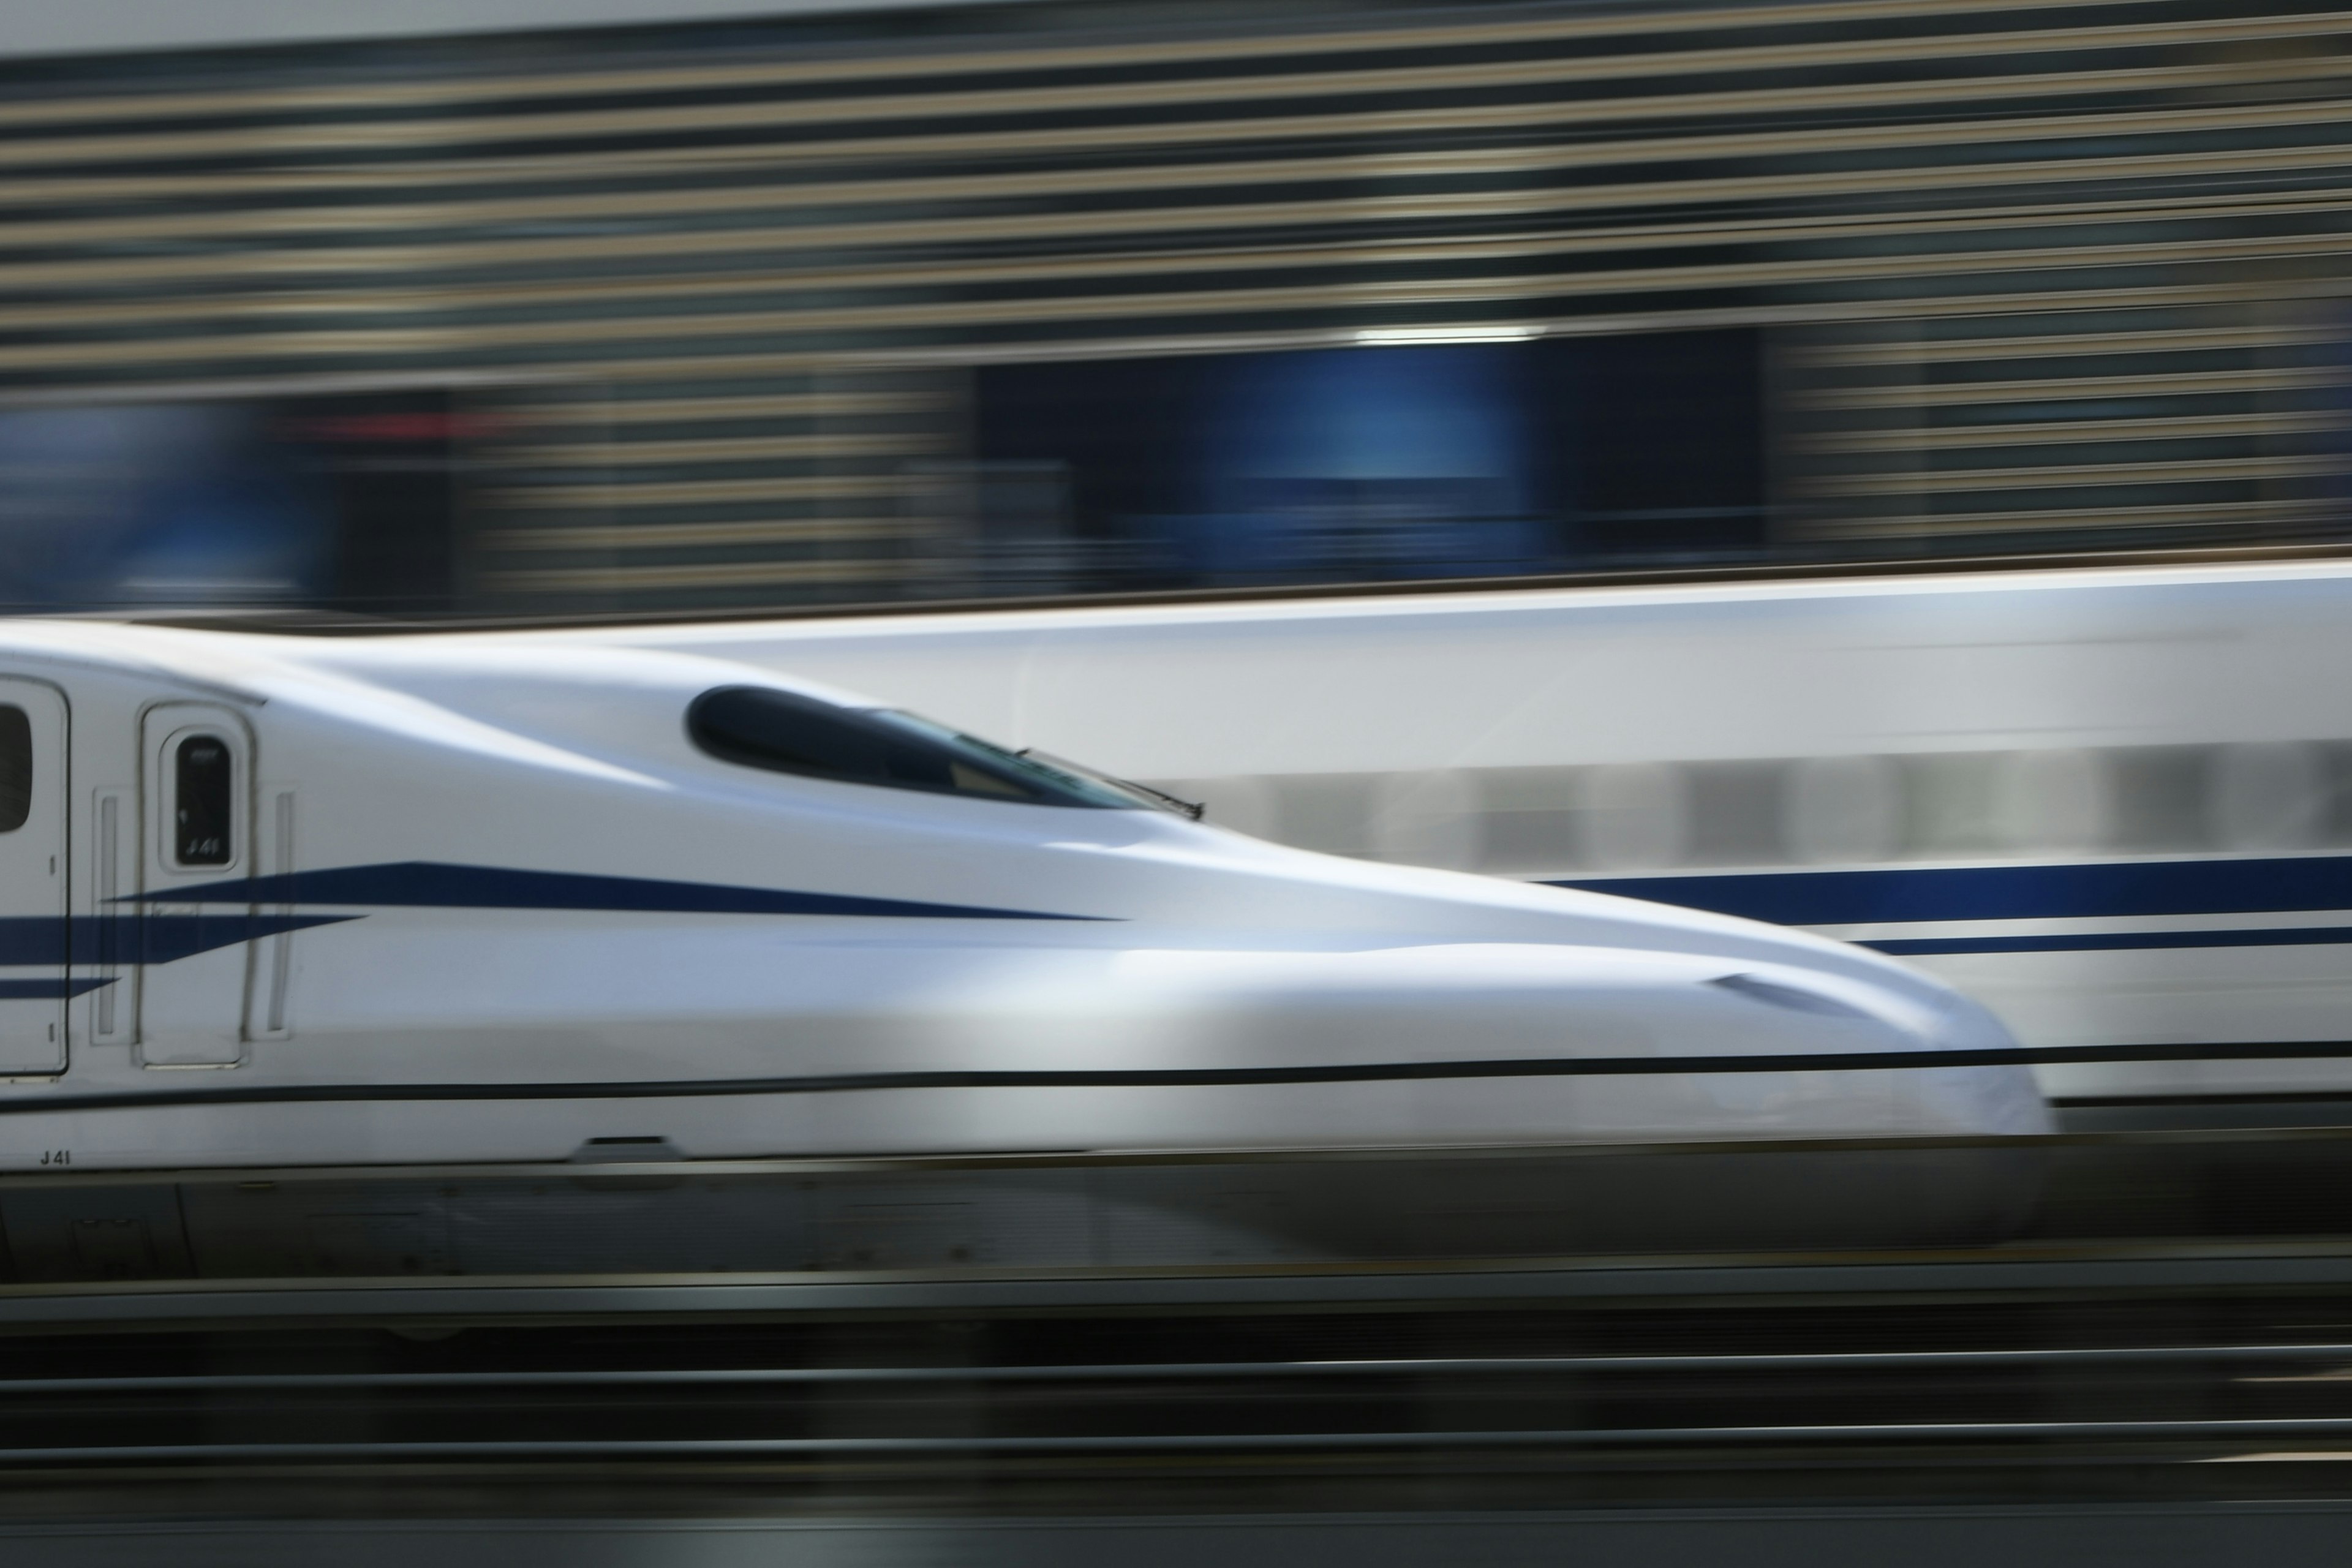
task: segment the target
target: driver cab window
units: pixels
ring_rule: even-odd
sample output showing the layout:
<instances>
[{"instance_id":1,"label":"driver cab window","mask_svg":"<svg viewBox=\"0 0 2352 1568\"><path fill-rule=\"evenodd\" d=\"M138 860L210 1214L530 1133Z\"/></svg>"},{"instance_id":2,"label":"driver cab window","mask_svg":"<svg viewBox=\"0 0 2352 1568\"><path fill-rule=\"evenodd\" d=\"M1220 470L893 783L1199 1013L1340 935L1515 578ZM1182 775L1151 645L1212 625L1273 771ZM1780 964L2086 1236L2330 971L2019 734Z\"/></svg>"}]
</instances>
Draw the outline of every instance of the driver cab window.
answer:
<instances>
[{"instance_id":1,"label":"driver cab window","mask_svg":"<svg viewBox=\"0 0 2352 1568\"><path fill-rule=\"evenodd\" d=\"M1009 803L1130 809L1149 804L1127 791L900 711L845 708L810 696L776 689L730 686L702 694L688 710L688 731L695 745L712 757L748 767L859 784L978 797Z\"/></svg>"}]
</instances>

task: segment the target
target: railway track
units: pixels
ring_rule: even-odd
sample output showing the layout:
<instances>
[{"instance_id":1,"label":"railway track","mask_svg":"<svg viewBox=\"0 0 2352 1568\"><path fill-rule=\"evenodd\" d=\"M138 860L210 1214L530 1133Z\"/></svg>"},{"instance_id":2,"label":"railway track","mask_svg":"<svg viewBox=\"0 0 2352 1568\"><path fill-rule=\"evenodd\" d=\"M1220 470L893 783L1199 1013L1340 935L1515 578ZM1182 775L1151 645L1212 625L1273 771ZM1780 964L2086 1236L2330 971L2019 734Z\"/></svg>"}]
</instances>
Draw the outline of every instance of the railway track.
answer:
<instances>
[{"instance_id":1,"label":"railway track","mask_svg":"<svg viewBox=\"0 0 2352 1568\"><path fill-rule=\"evenodd\" d=\"M103 1176L0 1184L21 1266L24 1213L64 1234L100 1233L82 1258L143 1260L146 1277L21 1279L0 1288L0 1524L75 1516L404 1508L439 1514L959 1509L980 1517L1078 1511L1325 1510L1916 1504L2352 1501L2352 1135L2276 1130L2078 1135L2037 1145L2049 1178L2039 1211L2008 1240L1964 1247L1822 1247L1796 1231L1751 1247L1483 1254L1414 1246L1389 1257L1336 1258L1295 1246L1234 1259L929 1258L919 1266L561 1271L570 1242L520 1252L501 1273L454 1245L435 1270L348 1271L355 1235L405 1247L434 1211L455 1231L535 1190L555 1194L551 1226L581 1231L618 1214L643 1234L689 1196L737 1214L785 1189L921 1215L945 1194L985 1209L1007 1194L1210 1171L1226 1192L1264 1192L1269 1171L1349 1183L1471 1168L1466 1192L1593 1190L1642 1161L1820 1159L1864 1155L1872 1171L1906 1148L1510 1152L1413 1163L1381 1152L1150 1160L764 1163ZM226 1212L329 1226L345 1249L205 1250L234 1229L185 1223L176 1252L132 1249L110 1227L168 1197L179 1215ZM279 1257L300 1268L228 1268Z\"/></svg>"},{"instance_id":2,"label":"railway track","mask_svg":"<svg viewBox=\"0 0 2352 1568\"><path fill-rule=\"evenodd\" d=\"M2352 1489L2352 1243L2034 1248L1886 1258L1593 1258L1461 1265L748 1279L501 1279L10 1289L0 1308L0 1519L104 1493L160 1510L293 1494L327 1507L358 1489L480 1509L518 1494L567 1507L910 1506L948 1498L986 1508L1194 1508L1213 1498L1278 1507L1381 1507L1402 1488L1428 1507L1513 1509L1570 1500L1712 1505L1759 1496L1849 1505L1934 1498L2335 1497Z\"/></svg>"}]
</instances>

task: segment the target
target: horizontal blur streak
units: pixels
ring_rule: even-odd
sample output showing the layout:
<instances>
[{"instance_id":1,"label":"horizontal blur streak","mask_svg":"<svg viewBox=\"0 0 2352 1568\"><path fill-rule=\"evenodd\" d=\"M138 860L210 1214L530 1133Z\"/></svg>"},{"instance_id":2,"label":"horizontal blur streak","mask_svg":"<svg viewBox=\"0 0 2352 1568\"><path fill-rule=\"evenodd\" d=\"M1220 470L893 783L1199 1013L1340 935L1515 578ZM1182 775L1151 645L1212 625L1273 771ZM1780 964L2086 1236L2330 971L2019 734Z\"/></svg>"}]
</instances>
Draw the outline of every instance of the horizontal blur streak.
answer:
<instances>
[{"instance_id":1,"label":"horizontal blur streak","mask_svg":"<svg viewBox=\"0 0 2352 1568\"><path fill-rule=\"evenodd\" d=\"M2347 486L2342 207L2352 16L2200 0L2119 0L2029 13L1979 0L1462 13L1402 5L1186 7L1174 26L1104 6L699 5L654 17L619 0L413 8L384 23L102 3L0 29L0 604L260 605L397 613L637 613L1539 575L1611 569L2335 540ZM493 56L455 33L513 28ZM110 54L200 37L205 52Z\"/></svg>"},{"instance_id":2,"label":"horizontal blur streak","mask_svg":"<svg viewBox=\"0 0 2352 1568\"><path fill-rule=\"evenodd\" d=\"M682 0L661 5L643 0L409 0L395 9L287 5L272 0L186 0L167 7L138 0L84 0L71 7L43 5L32 0L0 0L0 58L310 42L354 38L379 39L699 20L732 16L765 17L850 11L887 11L915 6L947 8L981 0Z\"/></svg>"}]
</instances>

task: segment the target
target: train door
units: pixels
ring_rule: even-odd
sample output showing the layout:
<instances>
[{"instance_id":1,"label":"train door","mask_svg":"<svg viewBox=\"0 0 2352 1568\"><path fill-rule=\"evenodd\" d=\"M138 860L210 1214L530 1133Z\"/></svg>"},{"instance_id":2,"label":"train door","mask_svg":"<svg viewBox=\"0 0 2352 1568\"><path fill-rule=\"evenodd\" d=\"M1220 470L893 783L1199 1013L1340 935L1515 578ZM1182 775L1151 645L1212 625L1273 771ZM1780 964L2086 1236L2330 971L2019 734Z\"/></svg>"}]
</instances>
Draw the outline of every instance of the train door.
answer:
<instances>
[{"instance_id":1,"label":"train door","mask_svg":"<svg viewBox=\"0 0 2352 1568\"><path fill-rule=\"evenodd\" d=\"M67 764L68 708L61 691L44 683L0 677L0 1076L50 1075L65 1069L68 913L66 858L68 794Z\"/></svg>"},{"instance_id":2,"label":"train door","mask_svg":"<svg viewBox=\"0 0 2352 1568\"><path fill-rule=\"evenodd\" d=\"M233 894L224 899L220 885L249 882L254 866L251 829L254 746L250 731L235 711L214 704L185 702L151 707L142 718L142 795L146 821L142 862L138 1050L141 1062L149 1068L230 1068L244 1062L247 1049L243 1025L252 952L252 901ZM182 900L173 895L202 889L203 898Z\"/></svg>"}]
</instances>

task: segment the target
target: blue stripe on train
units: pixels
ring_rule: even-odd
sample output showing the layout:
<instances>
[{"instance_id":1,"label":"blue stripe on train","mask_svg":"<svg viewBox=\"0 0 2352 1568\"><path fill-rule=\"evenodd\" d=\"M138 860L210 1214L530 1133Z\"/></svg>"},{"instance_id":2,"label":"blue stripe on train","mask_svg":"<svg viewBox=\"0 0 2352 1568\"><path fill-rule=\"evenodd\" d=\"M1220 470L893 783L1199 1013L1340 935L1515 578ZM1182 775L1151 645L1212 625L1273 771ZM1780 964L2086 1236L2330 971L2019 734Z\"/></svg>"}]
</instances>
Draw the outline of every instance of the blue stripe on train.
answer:
<instances>
[{"instance_id":1,"label":"blue stripe on train","mask_svg":"<svg viewBox=\"0 0 2352 1568\"><path fill-rule=\"evenodd\" d=\"M1592 879L1559 881L1555 884L1797 926L2053 918L2123 919L2352 908L2352 856L1954 868L1902 868ZM2227 930L1943 936L1869 940L1858 944L1898 955L2352 944L2352 928L2330 926Z\"/></svg>"},{"instance_id":2,"label":"blue stripe on train","mask_svg":"<svg viewBox=\"0 0 2352 1568\"><path fill-rule=\"evenodd\" d=\"M1602 878L1558 881L1559 885L1799 926L2048 918L2113 918L2352 909L2352 855L1952 868L1945 868Z\"/></svg>"},{"instance_id":3,"label":"blue stripe on train","mask_svg":"<svg viewBox=\"0 0 2352 1568\"><path fill-rule=\"evenodd\" d=\"M113 983L110 979L94 978L0 979L0 1000L59 1000L76 997Z\"/></svg>"},{"instance_id":4,"label":"blue stripe on train","mask_svg":"<svg viewBox=\"0 0 2352 1568\"><path fill-rule=\"evenodd\" d=\"M2352 944L2352 927L2307 927L2227 930L2060 933L2048 934L1865 940L1855 944L1893 955L1913 955L2071 951L2127 951L2263 946Z\"/></svg>"},{"instance_id":5,"label":"blue stripe on train","mask_svg":"<svg viewBox=\"0 0 2352 1568\"><path fill-rule=\"evenodd\" d=\"M394 907L562 910L625 912L715 913L1041 921L1092 921L1107 918L773 889L427 862L402 862L333 868L218 882L141 895L131 901L336 904Z\"/></svg>"},{"instance_id":6,"label":"blue stripe on train","mask_svg":"<svg viewBox=\"0 0 2352 1568\"><path fill-rule=\"evenodd\" d=\"M296 903L410 907L982 920L1089 921L1106 918L771 889L406 861L224 881L138 895L117 904L279 905ZM356 914L256 913L244 907L185 914L134 908L96 916L0 918L0 966L157 964L272 935L364 918ZM0 1000L81 994L61 980L0 981ZM85 991L101 982L72 982Z\"/></svg>"},{"instance_id":7,"label":"blue stripe on train","mask_svg":"<svg viewBox=\"0 0 2352 1568\"><path fill-rule=\"evenodd\" d=\"M84 964L102 965L162 963L263 937L362 918L339 914L252 914L240 910L209 914L122 914L90 917L0 917L0 966Z\"/></svg>"}]
</instances>

